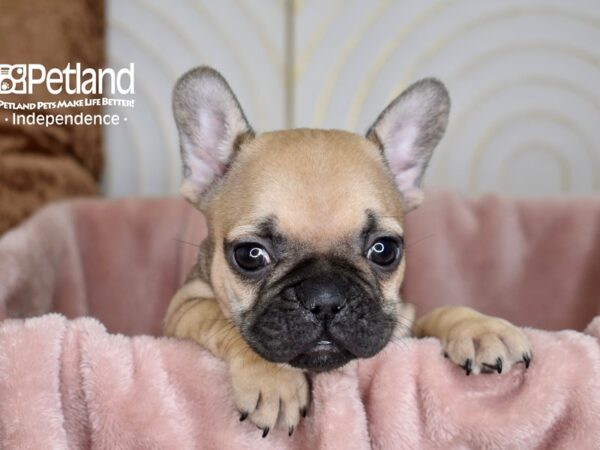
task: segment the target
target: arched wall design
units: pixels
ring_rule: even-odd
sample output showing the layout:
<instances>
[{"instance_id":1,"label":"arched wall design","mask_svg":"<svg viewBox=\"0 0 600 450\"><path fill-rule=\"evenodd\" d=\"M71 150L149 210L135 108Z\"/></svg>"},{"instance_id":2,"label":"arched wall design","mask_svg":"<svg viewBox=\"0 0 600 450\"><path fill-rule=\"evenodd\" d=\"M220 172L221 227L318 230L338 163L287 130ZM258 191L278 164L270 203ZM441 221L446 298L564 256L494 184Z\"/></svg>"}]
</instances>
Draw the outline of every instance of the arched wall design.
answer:
<instances>
[{"instance_id":1,"label":"arched wall design","mask_svg":"<svg viewBox=\"0 0 600 450\"><path fill-rule=\"evenodd\" d=\"M103 185L105 193L110 196L142 195L146 196L171 195L177 193L181 169L176 131L171 112L171 91L177 77L192 67L203 64L212 65L225 75L237 95L254 127L259 130L284 127L285 106L284 85L284 24L285 2L272 0L108 0L107 15L107 42L108 64L112 67L121 67L131 62L135 63L136 103L134 110L114 108L127 117L127 122L119 126L105 127L105 143L107 162Z\"/></svg>"},{"instance_id":2,"label":"arched wall design","mask_svg":"<svg viewBox=\"0 0 600 450\"><path fill-rule=\"evenodd\" d=\"M385 104L412 82L424 76L437 76L447 84L453 101L449 131L435 153L426 181L427 185L450 186L467 193L500 192L519 195L543 195L561 193L588 193L600 191L600 3L596 0L371 0L173 0L109 0L108 17L109 63L116 66L136 62L136 107L125 126L106 128L108 162L104 185L107 195L159 195L176 193L180 170L177 140L170 109L170 89L178 74L202 62L219 68L230 81L254 126L259 130L295 126L341 128L363 133Z\"/></svg>"}]
</instances>

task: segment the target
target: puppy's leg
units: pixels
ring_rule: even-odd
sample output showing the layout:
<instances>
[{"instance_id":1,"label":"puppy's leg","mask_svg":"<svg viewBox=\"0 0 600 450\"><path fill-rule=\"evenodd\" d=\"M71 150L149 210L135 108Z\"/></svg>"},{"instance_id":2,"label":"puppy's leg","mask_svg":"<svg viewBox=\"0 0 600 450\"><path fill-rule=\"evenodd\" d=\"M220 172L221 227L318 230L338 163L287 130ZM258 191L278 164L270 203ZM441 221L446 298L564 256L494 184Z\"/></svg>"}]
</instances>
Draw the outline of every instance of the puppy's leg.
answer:
<instances>
[{"instance_id":1,"label":"puppy's leg","mask_svg":"<svg viewBox=\"0 0 600 450\"><path fill-rule=\"evenodd\" d=\"M500 373L508 371L513 364L522 362L528 367L532 357L531 349L527 338L521 329L502 319L484 315L472 309L465 307L442 307L417 320L413 328L414 335L422 337L428 336L439 338L446 354L449 359L463 368L467 374L494 371Z\"/></svg>"},{"instance_id":2,"label":"puppy's leg","mask_svg":"<svg viewBox=\"0 0 600 450\"><path fill-rule=\"evenodd\" d=\"M215 355L228 363L235 403L241 414L241 421L247 417L263 431L263 438L278 421L291 433L308 406L310 395L309 387L305 374L300 370L266 361L254 352L248 345L235 325L224 316L218 303L212 296L212 291L207 284L199 280L194 280L181 287L172 300L163 323L163 335L194 340Z\"/></svg>"}]
</instances>

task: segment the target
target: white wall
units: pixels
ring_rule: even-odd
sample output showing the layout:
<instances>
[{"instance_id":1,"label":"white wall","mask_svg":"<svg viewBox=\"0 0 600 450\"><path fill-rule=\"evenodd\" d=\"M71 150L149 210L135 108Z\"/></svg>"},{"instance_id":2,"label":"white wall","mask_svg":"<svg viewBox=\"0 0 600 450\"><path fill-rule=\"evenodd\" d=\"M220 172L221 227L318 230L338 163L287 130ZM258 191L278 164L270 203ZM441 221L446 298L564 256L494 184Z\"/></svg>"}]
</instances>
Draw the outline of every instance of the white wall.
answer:
<instances>
[{"instance_id":1,"label":"white wall","mask_svg":"<svg viewBox=\"0 0 600 450\"><path fill-rule=\"evenodd\" d=\"M206 63L222 71L233 87L254 127L262 130L293 126L340 128L363 132L393 96L422 76L437 76L447 84L453 101L450 129L433 158L426 184L452 186L468 194L495 191L524 195L600 192L600 2L596 0L378 0L295 0L292 17L287 0L108 0L108 49L110 65L136 64L136 109L128 115L127 126L106 128L107 169L104 184L107 195L160 195L176 193L180 170L177 139L170 109L170 91L176 77L192 66ZM293 72L293 83L286 83L286 75Z\"/></svg>"}]
</instances>

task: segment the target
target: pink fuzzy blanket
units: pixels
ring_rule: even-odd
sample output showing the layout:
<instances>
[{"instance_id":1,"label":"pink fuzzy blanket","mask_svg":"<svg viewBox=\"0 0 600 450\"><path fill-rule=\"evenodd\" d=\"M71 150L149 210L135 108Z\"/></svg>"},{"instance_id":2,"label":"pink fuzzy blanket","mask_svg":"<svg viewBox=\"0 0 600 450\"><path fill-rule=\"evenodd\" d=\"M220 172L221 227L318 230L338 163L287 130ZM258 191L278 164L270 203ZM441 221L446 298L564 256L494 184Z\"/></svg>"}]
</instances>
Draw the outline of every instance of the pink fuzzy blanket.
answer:
<instances>
[{"instance_id":1,"label":"pink fuzzy blanket","mask_svg":"<svg viewBox=\"0 0 600 450\"><path fill-rule=\"evenodd\" d=\"M193 343L146 336L129 337L109 333L157 334L165 306L190 267L205 229L201 216L179 200L89 201L52 205L0 240L0 316L23 317L58 311L70 318L92 314L104 324L89 318L69 320L57 313L24 320L6 319L0 326L0 440L3 448L97 448L101 449L270 448L343 449L376 447L385 449L546 448L583 449L600 448L600 318L592 322L584 332L529 330L535 358L527 373L519 366L506 375L466 376L442 357L439 344L433 339L395 341L377 357L347 366L343 371L314 377L314 400L309 415L292 436L276 431L262 441L258 430L237 420L222 364ZM404 296L424 311L445 304L466 304L524 325L548 329L583 328L600 310L600 199L569 199L517 201L494 197L466 201L452 193L433 192L423 207L410 215L407 225L408 272Z\"/></svg>"}]
</instances>

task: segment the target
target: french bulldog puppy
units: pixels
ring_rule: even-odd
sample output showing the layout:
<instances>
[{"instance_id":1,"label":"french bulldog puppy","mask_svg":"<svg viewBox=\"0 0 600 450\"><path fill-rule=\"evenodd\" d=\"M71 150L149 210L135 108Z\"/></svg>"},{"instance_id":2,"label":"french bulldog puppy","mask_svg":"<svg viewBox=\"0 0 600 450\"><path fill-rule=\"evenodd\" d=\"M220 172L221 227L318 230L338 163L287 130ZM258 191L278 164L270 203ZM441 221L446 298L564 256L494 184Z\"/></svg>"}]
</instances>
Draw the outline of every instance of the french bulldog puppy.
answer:
<instances>
[{"instance_id":1,"label":"french bulldog puppy","mask_svg":"<svg viewBox=\"0 0 600 450\"><path fill-rule=\"evenodd\" d=\"M422 202L421 179L434 149L446 129L450 103L446 88L436 79L423 79L410 86L382 112L364 137L343 131L304 128L255 134L226 80L212 68L200 67L186 73L175 83L173 108L180 139L184 176L181 194L206 215L209 236L202 242L198 260L183 287L173 297L164 320L164 334L196 341L228 364L234 399L243 420L248 418L266 434L278 423L291 434L310 403L308 373L334 370L357 358L369 358L383 349L391 340L410 333L440 338L446 356L469 374L484 371L507 372L514 363L530 364L531 352L527 338L521 330L506 321L484 315L465 307L443 307L413 323L414 311L401 300L399 293L407 262L403 223L405 215Z\"/></svg>"}]
</instances>

